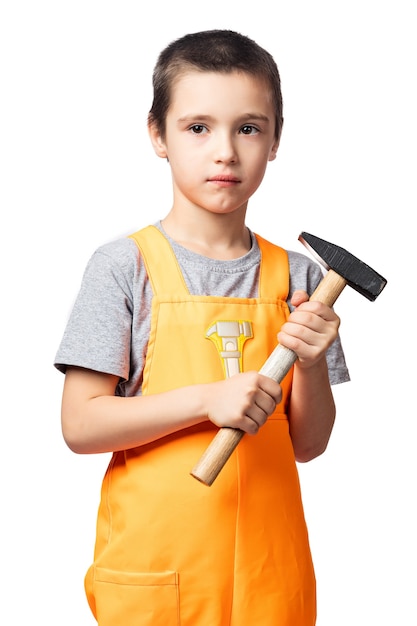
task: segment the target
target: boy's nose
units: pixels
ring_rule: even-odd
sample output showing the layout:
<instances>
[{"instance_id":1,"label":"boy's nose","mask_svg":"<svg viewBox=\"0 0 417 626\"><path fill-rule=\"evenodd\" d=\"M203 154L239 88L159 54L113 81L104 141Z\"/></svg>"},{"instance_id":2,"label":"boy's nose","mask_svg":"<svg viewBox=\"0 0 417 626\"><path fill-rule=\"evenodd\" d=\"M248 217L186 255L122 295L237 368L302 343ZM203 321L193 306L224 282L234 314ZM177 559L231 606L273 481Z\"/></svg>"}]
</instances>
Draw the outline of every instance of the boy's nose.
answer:
<instances>
[{"instance_id":1,"label":"boy's nose","mask_svg":"<svg viewBox=\"0 0 417 626\"><path fill-rule=\"evenodd\" d=\"M233 139L228 135L222 133L217 139L214 156L215 156L215 162L234 163L237 159L237 155Z\"/></svg>"}]
</instances>

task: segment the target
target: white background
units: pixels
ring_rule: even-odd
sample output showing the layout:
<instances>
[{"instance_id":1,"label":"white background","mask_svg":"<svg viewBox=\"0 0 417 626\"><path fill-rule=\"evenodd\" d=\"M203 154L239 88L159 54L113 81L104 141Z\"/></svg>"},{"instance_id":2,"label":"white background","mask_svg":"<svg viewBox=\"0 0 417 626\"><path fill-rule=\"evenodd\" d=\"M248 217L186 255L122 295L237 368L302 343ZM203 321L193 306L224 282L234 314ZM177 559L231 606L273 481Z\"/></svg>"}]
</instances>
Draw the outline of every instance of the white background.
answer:
<instances>
[{"instance_id":1,"label":"white background","mask_svg":"<svg viewBox=\"0 0 417 626\"><path fill-rule=\"evenodd\" d=\"M173 39L191 31L228 27L251 36L272 53L281 69L285 123L278 159L269 165L263 185L249 204L248 226L284 247L305 251L297 239L303 229L348 249L388 279L386 290L372 303L347 288L335 306L342 319L341 333L352 381L334 389L339 415L327 453L299 469L318 582L319 626L417 626L415 563L416 559L415 378L416 365L413 218L416 206L416 44L413 2L308 0L240 2L174 2L5 0L0 8L1 308L1 560L3 575L0 623L93 626L84 594L82 578L91 561L100 484L108 456L74 456L62 441L59 418L63 377L51 366L86 264L95 247L165 216L171 204L169 166L154 155L146 134L146 116L151 103L151 74L158 52Z\"/></svg>"}]
</instances>

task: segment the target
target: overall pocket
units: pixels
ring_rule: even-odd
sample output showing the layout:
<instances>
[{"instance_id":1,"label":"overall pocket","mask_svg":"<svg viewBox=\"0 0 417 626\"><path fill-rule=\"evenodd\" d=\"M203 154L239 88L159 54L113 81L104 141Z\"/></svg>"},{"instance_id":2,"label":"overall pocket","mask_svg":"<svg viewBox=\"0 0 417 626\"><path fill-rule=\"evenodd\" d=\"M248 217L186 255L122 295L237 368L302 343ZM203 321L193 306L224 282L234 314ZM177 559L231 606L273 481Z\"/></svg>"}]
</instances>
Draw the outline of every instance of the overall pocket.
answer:
<instances>
[{"instance_id":1,"label":"overall pocket","mask_svg":"<svg viewBox=\"0 0 417 626\"><path fill-rule=\"evenodd\" d=\"M179 626L179 596L178 573L171 571L152 573L145 573L123 572L93 566L91 573L93 574L89 581L92 585L92 590L87 589L87 597L90 593L94 597L89 599L90 605L100 626Z\"/></svg>"}]
</instances>

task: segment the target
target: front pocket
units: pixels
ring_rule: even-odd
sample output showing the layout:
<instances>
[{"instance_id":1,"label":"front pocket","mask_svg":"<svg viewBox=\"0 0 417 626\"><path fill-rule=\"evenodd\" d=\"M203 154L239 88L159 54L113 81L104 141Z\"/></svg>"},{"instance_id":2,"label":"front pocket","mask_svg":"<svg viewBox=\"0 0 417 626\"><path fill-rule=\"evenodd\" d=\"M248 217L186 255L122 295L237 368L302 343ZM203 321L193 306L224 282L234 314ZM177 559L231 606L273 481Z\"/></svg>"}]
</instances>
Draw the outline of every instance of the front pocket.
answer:
<instances>
[{"instance_id":1,"label":"front pocket","mask_svg":"<svg viewBox=\"0 0 417 626\"><path fill-rule=\"evenodd\" d=\"M171 571L152 573L144 573L122 572L94 566L93 583L93 592L97 619L99 626L179 626L179 596L178 573Z\"/></svg>"}]
</instances>

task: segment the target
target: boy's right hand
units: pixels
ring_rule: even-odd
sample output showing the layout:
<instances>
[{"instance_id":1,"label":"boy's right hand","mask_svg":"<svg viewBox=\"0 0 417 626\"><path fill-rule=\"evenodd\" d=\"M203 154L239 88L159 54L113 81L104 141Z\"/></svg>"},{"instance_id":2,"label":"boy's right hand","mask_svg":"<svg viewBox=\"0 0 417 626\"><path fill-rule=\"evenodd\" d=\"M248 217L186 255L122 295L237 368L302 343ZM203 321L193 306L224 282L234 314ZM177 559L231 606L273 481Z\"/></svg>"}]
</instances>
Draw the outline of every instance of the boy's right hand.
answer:
<instances>
[{"instance_id":1,"label":"boy's right hand","mask_svg":"<svg viewBox=\"0 0 417 626\"><path fill-rule=\"evenodd\" d=\"M276 406L281 400L282 395L281 386L274 380L255 371L236 374L226 379L206 386L207 392L206 405L208 419L219 427L229 427L241 430L249 434L256 434L260 428L274 411Z\"/></svg>"}]
</instances>

